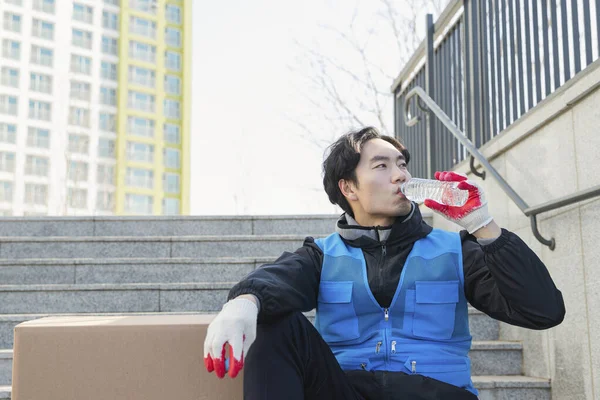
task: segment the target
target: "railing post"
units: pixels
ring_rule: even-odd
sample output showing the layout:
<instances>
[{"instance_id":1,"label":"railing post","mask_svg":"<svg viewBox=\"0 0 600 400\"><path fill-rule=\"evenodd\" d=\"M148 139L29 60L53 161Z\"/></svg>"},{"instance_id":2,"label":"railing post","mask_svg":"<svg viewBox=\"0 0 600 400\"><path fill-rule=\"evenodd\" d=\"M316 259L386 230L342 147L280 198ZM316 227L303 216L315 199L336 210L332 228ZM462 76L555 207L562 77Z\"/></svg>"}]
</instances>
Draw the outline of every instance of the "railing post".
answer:
<instances>
[{"instance_id":1,"label":"railing post","mask_svg":"<svg viewBox=\"0 0 600 400\"><path fill-rule=\"evenodd\" d=\"M426 92L430 97L434 98L434 40L435 27L432 14L427 14L426 17L426 55L425 72ZM433 161L434 153L434 128L435 116L431 110L426 113L427 117L427 167L427 178L433 178L434 160Z\"/></svg>"}]
</instances>

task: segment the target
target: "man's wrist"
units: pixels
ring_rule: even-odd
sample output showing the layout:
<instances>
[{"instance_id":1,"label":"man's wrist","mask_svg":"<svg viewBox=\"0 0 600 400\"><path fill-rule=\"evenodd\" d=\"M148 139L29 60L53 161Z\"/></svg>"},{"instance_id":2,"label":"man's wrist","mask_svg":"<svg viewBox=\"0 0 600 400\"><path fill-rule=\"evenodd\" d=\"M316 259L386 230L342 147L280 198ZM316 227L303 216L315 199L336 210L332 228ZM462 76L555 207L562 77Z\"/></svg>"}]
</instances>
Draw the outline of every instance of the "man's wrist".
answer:
<instances>
[{"instance_id":1,"label":"man's wrist","mask_svg":"<svg viewBox=\"0 0 600 400\"><path fill-rule=\"evenodd\" d=\"M502 232L500 227L496 223L493 219L488 224L480 228L471 234L478 239L495 239L500 236Z\"/></svg>"},{"instance_id":2,"label":"man's wrist","mask_svg":"<svg viewBox=\"0 0 600 400\"><path fill-rule=\"evenodd\" d=\"M260 309L260 302L256 296L252 294L244 294L236 297L236 299L239 298L247 299L253 302L256 306L259 311Z\"/></svg>"}]
</instances>

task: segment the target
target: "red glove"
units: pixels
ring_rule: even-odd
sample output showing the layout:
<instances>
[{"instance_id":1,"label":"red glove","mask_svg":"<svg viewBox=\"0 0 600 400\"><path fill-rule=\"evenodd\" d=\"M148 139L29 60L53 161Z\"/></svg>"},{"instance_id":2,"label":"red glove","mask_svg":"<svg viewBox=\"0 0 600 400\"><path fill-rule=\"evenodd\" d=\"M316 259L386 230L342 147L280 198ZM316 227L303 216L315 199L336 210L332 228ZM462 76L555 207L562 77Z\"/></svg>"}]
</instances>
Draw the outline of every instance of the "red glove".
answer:
<instances>
[{"instance_id":1,"label":"red glove","mask_svg":"<svg viewBox=\"0 0 600 400\"><path fill-rule=\"evenodd\" d=\"M219 378L224 378L226 369L226 344L229 343L229 376L234 378L243 367L244 357L256 337L256 331L258 308L254 302L245 298L236 298L227 302L209 326L204 344L204 361L208 372L214 371Z\"/></svg>"},{"instance_id":2,"label":"red glove","mask_svg":"<svg viewBox=\"0 0 600 400\"><path fill-rule=\"evenodd\" d=\"M457 187L463 190L468 190L469 194L467 201L463 206L459 207L444 205L436 202L430 199L424 201L425 206L449 220L456 223L467 230L471 234L491 222L493 218L489 215L485 195L481 187L474 182L467 180L467 176L456 172L438 172L435 173L435 179L442 181L460 182Z\"/></svg>"}]
</instances>

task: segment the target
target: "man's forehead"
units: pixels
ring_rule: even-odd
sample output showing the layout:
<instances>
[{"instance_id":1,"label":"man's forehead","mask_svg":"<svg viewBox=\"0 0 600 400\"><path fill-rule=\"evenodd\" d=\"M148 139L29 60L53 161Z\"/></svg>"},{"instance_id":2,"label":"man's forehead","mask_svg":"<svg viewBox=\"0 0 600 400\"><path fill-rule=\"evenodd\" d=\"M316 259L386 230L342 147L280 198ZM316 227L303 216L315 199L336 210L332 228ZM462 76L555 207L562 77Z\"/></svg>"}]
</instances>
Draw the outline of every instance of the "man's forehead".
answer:
<instances>
[{"instance_id":1,"label":"man's forehead","mask_svg":"<svg viewBox=\"0 0 600 400\"><path fill-rule=\"evenodd\" d=\"M376 155L384 156L396 159L399 156L404 157L400 151L392 144L384 140L380 139L372 139L364 144L362 148L361 155L361 161L364 157L369 159Z\"/></svg>"}]
</instances>

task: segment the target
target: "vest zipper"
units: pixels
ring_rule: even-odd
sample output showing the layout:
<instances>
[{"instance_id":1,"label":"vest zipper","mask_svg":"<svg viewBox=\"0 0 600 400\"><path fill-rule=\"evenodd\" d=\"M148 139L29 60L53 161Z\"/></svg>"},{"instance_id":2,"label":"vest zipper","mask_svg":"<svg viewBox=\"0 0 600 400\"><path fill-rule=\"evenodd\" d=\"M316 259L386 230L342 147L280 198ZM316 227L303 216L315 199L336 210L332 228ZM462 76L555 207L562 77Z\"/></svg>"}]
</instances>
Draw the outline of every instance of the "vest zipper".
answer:
<instances>
[{"instance_id":1,"label":"vest zipper","mask_svg":"<svg viewBox=\"0 0 600 400\"><path fill-rule=\"evenodd\" d=\"M396 341L392 341L391 344L391 350L392 354L395 354L396 352L396 343L397 343Z\"/></svg>"},{"instance_id":2,"label":"vest zipper","mask_svg":"<svg viewBox=\"0 0 600 400\"><path fill-rule=\"evenodd\" d=\"M416 373L416 361L411 361L411 367L412 373Z\"/></svg>"},{"instance_id":3,"label":"vest zipper","mask_svg":"<svg viewBox=\"0 0 600 400\"><path fill-rule=\"evenodd\" d=\"M377 342L376 349L376 350L377 355L380 351L381 345L382 345L382 341L378 341L380 342Z\"/></svg>"},{"instance_id":4,"label":"vest zipper","mask_svg":"<svg viewBox=\"0 0 600 400\"><path fill-rule=\"evenodd\" d=\"M388 321L389 317L389 312L388 308L384 308L384 317L385 321Z\"/></svg>"},{"instance_id":5,"label":"vest zipper","mask_svg":"<svg viewBox=\"0 0 600 400\"><path fill-rule=\"evenodd\" d=\"M363 370L366 370L366 363L361 363L360 366Z\"/></svg>"}]
</instances>

